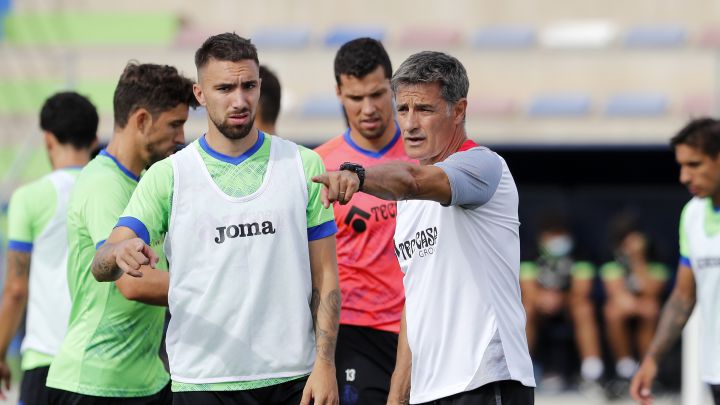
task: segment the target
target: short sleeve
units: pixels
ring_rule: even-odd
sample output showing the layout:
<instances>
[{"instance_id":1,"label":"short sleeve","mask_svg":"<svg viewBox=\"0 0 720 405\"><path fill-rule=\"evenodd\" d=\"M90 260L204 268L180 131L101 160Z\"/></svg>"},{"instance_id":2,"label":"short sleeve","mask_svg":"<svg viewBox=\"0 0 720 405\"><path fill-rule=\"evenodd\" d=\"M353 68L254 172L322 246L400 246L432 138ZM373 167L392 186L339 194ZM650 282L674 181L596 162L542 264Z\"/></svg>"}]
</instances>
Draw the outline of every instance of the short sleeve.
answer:
<instances>
[{"instance_id":1,"label":"short sleeve","mask_svg":"<svg viewBox=\"0 0 720 405\"><path fill-rule=\"evenodd\" d=\"M537 265L531 261L523 261L520 265L520 280L533 280L537 278L539 270Z\"/></svg>"},{"instance_id":2,"label":"short sleeve","mask_svg":"<svg viewBox=\"0 0 720 405\"><path fill-rule=\"evenodd\" d=\"M685 223L688 209L688 205L686 205L683 210L681 214L679 230L679 236L680 264L691 268L691 263L690 259L691 255L690 245L688 239Z\"/></svg>"},{"instance_id":3,"label":"short sleeve","mask_svg":"<svg viewBox=\"0 0 720 405\"><path fill-rule=\"evenodd\" d=\"M503 169L502 161L498 155L486 148L478 147L455 153L442 162L436 163L437 166L443 169L449 178L451 189L451 200L450 205L457 205L467 207L476 207L484 205L493 197L500 181Z\"/></svg>"},{"instance_id":4,"label":"short sleeve","mask_svg":"<svg viewBox=\"0 0 720 405\"><path fill-rule=\"evenodd\" d=\"M118 221L116 226L124 226L131 229L148 244L155 242L163 238L167 231L172 204L172 199L174 175L171 158L167 158L151 166L141 179L130 200Z\"/></svg>"},{"instance_id":5,"label":"short sleeve","mask_svg":"<svg viewBox=\"0 0 720 405\"><path fill-rule=\"evenodd\" d=\"M93 244L96 248L103 244L109 236L119 217L122 213L128 200L128 191L122 187L107 187L108 178L106 176L96 175L92 182L94 186L88 188L101 191L90 196L84 201L84 216L87 229Z\"/></svg>"},{"instance_id":6,"label":"short sleeve","mask_svg":"<svg viewBox=\"0 0 720 405\"><path fill-rule=\"evenodd\" d=\"M595 277L595 266L591 263L587 261L578 261L573 264L572 271L572 277L576 279L585 280L591 279Z\"/></svg>"},{"instance_id":7,"label":"short sleeve","mask_svg":"<svg viewBox=\"0 0 720 405\"><path fill-rule=\"evenodd\" d=\"M308 200L306 212L307 217L308 237L309 241L320 239L333 235L337 232L332 205L326 209L322 206L321 193L323 185L319 183L312 182L312 177L321 174L325 172L325 167L323 161L317 153L305 147L299 146L299 149L307 183L308 195Z\"/></svg>"},{"instance_id":8,"label":"short sleeve","mask_svg":"<svg viewBox=\"0 0 720 405\"><path fill-rule=\"evenodd\" d=\"M7 217L8 215L8 248L11 250L26 252L32 251L33 244L35 237L32 224L32 214L30 210L31 205L29 199L28 188L19 188L12 196L9 203Z\"/></svg>"},{"instance_id":9,"label":"short sleeve","mask_svg":"<svg viewBox=\"0 0 720 405\"><path fill-rule=\"evenodd\" d=\"M600 268L600 277L605 281L616 280L623 277L625 270L618 262L612 262L603 264Z\"/></svg>"}]
</instances>

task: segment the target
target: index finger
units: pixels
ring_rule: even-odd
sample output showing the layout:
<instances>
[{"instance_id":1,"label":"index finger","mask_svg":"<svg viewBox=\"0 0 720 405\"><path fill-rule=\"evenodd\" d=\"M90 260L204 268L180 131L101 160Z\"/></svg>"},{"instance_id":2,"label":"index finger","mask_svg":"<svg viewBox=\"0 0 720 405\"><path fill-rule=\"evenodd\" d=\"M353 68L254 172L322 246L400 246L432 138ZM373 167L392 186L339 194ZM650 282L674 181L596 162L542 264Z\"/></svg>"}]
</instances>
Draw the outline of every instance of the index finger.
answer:
<instances>
[{"instance_id":1,"label":"index finger","mask_svg":"<svg viewBox=\"0 0 720 405\"><path fill-rule=\"evenodd\" d=\"M326 171L325 173L320 174L312 177L311 180L316 183L320 183L325 185L326 187L329 183L329 176Z\"/></svg>"}]
</instances>

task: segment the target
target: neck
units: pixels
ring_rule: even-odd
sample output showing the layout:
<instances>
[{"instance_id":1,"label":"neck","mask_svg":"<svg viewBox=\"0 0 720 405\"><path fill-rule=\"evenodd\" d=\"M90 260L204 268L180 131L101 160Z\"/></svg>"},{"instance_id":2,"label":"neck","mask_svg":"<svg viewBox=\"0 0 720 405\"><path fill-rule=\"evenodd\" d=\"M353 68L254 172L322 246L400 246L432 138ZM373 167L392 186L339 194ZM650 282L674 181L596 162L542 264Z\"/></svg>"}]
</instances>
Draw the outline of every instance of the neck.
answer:
<instances>
[{"instance_id":1,"label":"neck","mask_svg":"<svg viewBox=\"0 0 720 405\"><path fill-rule=\"evenodd\" d=\"M716 210L720 209L720 193L717 194L710 197L713 205L713 208Z\"/></svg>"},{"instance_id":2,"label":"neck","mask_svg":"<svg viewBox=\"0 0 720 405\"><path fill-rule=\"evenodd\" d=\"M144 159L141 153L141 146L137 145L135 141L134 134L127 130L123 129L118 130L116 129L111 140L106 149L108 153L115 157L120 163L136 176L139 177L143 169L145 169L149 162Z\"/></svg>"},{"instance_id":3,"label":"neck","mask_svg":"<svg viewBox=\"0 0 720 405\"><path fill-rule=\"evenodd\" d=\"M90 153L89 149L76 149L70 145L61 145L57 151L52 153L50 159L53 170L63 169L69 167L80 167L85 166L88 162L90 157Z\"/></svg>"},{"instance_id":4,"label":"neck","mask_svg":"<svg viewBox=\"0 0 720 405\"><path fill-rule=\"evenodd\" d=\"M229 139L217 130L212 124L205 136L206 141L210 147L217 152L229 156L236 157L241 155L252 147L257 142L259 135L258 131L254 126L248 135L240 139Z\"/></svg>"},{"instance_id":5,"label":"neck","mask_svg":"<svg viewBox=\"0 0 720 405\"><path fill-rule=\"evenodd\" d=\"M424 161L420 161L420 165L431 165L443 161L448 157L459 150L464 142L468 139L463 125L461 125L456 127L451 136L452 137L450 141L444 150L440 154L429 159Z\"/></svg>"},{"instance_id":6,"label":"neck","mask_svg":"<svg viewBox=\"0 0 720 405\"><path fill-rule=\"evenodd\" d=\"M351 126L350 131L350 137L358 146L366 150L377 152L386 147L393 139L398 129L393 121L392 124L387 126L385 130L381 136L374 138L365 138L361 133Z\"/></svg>"}]
</instances>

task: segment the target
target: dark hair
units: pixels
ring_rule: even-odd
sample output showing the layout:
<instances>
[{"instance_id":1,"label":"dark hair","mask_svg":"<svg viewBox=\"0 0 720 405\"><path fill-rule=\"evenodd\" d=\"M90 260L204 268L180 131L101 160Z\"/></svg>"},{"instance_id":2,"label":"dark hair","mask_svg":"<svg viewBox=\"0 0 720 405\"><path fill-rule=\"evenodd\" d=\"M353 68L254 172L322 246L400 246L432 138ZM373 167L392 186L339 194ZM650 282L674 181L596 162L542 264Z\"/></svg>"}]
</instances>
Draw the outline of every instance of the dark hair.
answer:
<instances>
[{"instance_id":1,"label":"dark hair","mask_svg":"<svg viewBox=\"0 0 720 405\"><path fill-rule=\"evenodd\" d=\"M123 128L127 125L130 115L140 108L146 108L154 117L181 104L186 104L190 107L196 107L198 103L194 96L192 88L194 84L191 80L180 75L174 67L166 65L146 64L139 64L131 61L125 68L120 78L114 94L114 118L116 127Z\"/></svg>"},{"instance_id":2,"label":"dark hair","mask_svg":"<svg viewBox=\"0 0 720 405\"><path fill-rule=\"evenodd\" d=\"M570 225L567 216L562 212L555 210L548 210L543 212L542 212L536 220L537 226L537 233L538 235L545 232L553 233L570 232Z\"/></svg>"},{"instance_id":3,"label":"dark hair","mask_svg":"<svg viewBox=\"0 0 720 405\"><path fill-rule=\"evenodd\" d=\"M253 60L259 65L257 50L250 40L241 37L234 33L224 33L209 37L195 53L195 65L198 70L206 64L211 59L215 59L221 61L226 61L237 62L243 60Z\"/></svg>"},{"instance_id":4,"label":"dark hair","mask_svg":"<svg viewBox=\"0 0 720 405\"><path fill-rule=\"evenodd\" d=\"M380 65L383 69L386 78L390 79L392 75L392 67L390 59L385 49L380 41L370 38L359 38L343 44L336 54L334 62L334 73L338 87L341 83L339 77L343 74L362 78L373 71Z\"/></svg>"},{"instance_id":5,"label":"dark hair","mask_svg":"<svg viewBox=\"0 0 720 405\"><path fill-rule=\"evenodd\" d=\"M262 81L261 85L259 101L260 111L262 121L269 123L275 124L279 114L281 105L281 87L278 78L273 72L263 65L259 66L259 75Z\"/></svg>"},{"instance_id":6,"label":"dark hair","mask_svg":"<svg viewBox=\"0 0 720 405\"><path fill-rule=\"evenodd\" d=\"M44 102L40 114L40 127L45 131L52 133L60 144L69 144L78 150L90 147L96 139L99 119L95 106L87 98L75 92L60 92L50 97Z\"/></svg>"},{"instance_id":7,"label":"dark hair","mask_svg":"<svg viewBox=\"0 0 720 405\"><path fill-rule=\"evenodd\" d=\"M393 91L397 93L398 87L402 85L428 84L439 83L443 99L449 104L456 104L460 99L468 97L469 81L466 70L459 60L445 53L430 51L424 51L410 56L403 62L394 74L391 82Z\"/></svg>"},{"instance_id":8,"label":"dark hair","mask_svg":"<svg viewBox=\"0 0 720 405\"><path fill-rule=\"evenodd\" d=\"M710 118L705 117L692 120L673 137L671 138L670 145L674 148L682 144L690 146L701 150L706 155L714 159L720 154L720 121Z\"/></svg>"}]
</instances>

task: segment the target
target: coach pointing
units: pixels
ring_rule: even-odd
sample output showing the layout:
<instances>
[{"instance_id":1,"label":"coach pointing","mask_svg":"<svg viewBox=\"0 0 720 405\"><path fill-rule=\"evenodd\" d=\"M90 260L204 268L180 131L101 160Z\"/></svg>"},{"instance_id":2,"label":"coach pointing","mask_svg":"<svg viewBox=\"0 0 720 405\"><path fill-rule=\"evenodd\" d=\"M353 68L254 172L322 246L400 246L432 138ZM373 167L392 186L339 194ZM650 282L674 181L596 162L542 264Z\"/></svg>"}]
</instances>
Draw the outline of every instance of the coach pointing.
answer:
<instances>
[{"instance_id":1,"label":"coach pointing","mask_svg":"<svg viewBox=\"0 0 720 405\"><path fill-rule=\"evenodd\" d=\"M404 276L406 303L399 342L397 362L393 376L388 404L410 403L457 404L532 404L534 382L525 333L525 315L521 304L519 282L518 193L507 165L497 154L468 140L464 127L469 83L465 69L457 59L439 52L422 52L411 56L401 65L392 78L404 146L409 157L420 160L421 166L398 162L365 168L347 163L342 171L325 173L312 179L326 186L324 205L336 201L347 203L358 190L387 200L399 200L395 237L396 251Z\"/></svg>"}]
</instances>

